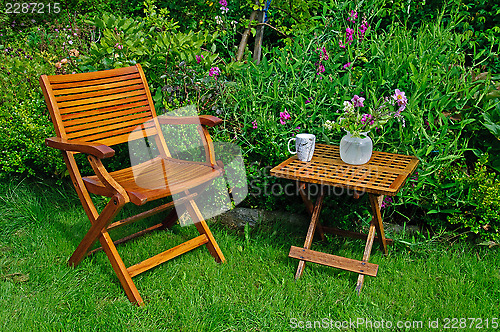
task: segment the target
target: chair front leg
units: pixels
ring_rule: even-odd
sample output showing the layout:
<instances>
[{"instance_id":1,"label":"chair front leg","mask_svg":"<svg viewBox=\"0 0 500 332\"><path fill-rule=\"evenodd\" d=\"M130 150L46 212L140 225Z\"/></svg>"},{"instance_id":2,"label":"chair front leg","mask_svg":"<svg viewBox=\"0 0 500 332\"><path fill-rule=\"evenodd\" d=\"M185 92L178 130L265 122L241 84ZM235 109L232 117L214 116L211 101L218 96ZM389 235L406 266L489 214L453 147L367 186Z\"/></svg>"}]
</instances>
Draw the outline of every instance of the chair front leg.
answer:
<instances>
[{"instance_id":1,"label":"chair front leg","mask_svg":"<svg viewBox=\"0 0 500 332\"><path fill-rule=\"evenodd\" d=\"M126 202L123 196L116 194L118 195L113 196L112 198L105 207L96 220L92 222L92 226L82 240L79 245L70 258L68 263L72 266L75 266L79 264L86 254L88 250L101 234L106 227L114 218L119 212L122 208Z\"/></svg>"}]
</instances>

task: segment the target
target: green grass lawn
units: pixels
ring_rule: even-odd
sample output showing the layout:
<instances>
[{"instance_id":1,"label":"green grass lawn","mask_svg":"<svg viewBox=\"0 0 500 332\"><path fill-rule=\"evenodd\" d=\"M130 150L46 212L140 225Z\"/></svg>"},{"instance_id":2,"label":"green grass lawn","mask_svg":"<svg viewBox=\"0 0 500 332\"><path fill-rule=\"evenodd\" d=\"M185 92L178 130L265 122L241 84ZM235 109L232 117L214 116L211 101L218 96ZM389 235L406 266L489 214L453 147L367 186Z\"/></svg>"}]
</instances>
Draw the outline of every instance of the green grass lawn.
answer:
<instances>
[{"instance_id":1,"label":"green grass lawn","mask_svg":"<svg viewBox=\"0 0 500 332\"><path fill-rule=\"evenodd\" d=\"M133 278L146 304L141 308L130 304L103 251L88 257L74 269L65 264L87 230L89 223L72 188L45 181L11 180L0 184L0 331L54 330L115 331L125 330L158 331L290 331L316 325L318 330L338 330L334 325L344 322L344 330L379 330L392 324L393 331L428 330L443 330L445 322L450 327L479 327L480 319L484 330L492 330L496 318L500 319L500 258L497 247L490 249L466 243L430 241L414 242L410 236L395 236L396 242L386 258L374 248L370 261L380 265L377 278L367 277L360 297L354 291L357 274L308 263L300 281L293 280L298 261L287 257L291 245L302 246L307 226L295 226L283 221L270 224L258 224L247 234L212 221L211 228L228 262L218 265L203 246ZM154 233L117 247L126 264L130 265L175 245L198 233L192 226ZM332 238L327 243L313 242L313 249L359 259L363 256L363 241ZM437 321L439 329L431 329L428 323Z\"/></svg>"}]
</instances>

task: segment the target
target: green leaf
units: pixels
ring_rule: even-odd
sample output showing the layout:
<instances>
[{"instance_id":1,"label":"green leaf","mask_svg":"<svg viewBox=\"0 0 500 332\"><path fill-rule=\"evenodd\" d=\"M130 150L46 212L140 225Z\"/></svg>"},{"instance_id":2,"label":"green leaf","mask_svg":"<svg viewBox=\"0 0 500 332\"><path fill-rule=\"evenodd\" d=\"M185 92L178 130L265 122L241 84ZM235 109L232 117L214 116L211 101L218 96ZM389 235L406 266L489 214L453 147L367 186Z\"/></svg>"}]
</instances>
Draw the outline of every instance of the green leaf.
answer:
<instances>
[{"instance_id":1,"label":"green leaf","mask_svg":"<svg viewBox=\"0 0 500 332\"><path fill-rule=\"evenodd\" d=\"M486 121L482 124L496 137L499 138L500 136L500 125L492 121L489 115L490 114L484 113L483 115L483 119Z\"/></svg>"},{"instance_id":2,"label":"green leaf","mask_svg":"<svg viewBox=\"0 0 500 332\"><path fill-rule=\"evenodd\" d=\"M95 26L99 28L104 29L105 27L104 21L102 19L96 18L94 22L92 23L96 25Z\"/></svg>"},{"instance_id":3,"label":"green leaf","mask_svg":"<svg viewBox=\"0 0 500 332\"><path fill-rule=\"evenodd\" d=\"M427 149L425 154L426 156L430 154L430 152L432 152L434 148L434 145L430 145Z\"/></svg>"}]
</instances>

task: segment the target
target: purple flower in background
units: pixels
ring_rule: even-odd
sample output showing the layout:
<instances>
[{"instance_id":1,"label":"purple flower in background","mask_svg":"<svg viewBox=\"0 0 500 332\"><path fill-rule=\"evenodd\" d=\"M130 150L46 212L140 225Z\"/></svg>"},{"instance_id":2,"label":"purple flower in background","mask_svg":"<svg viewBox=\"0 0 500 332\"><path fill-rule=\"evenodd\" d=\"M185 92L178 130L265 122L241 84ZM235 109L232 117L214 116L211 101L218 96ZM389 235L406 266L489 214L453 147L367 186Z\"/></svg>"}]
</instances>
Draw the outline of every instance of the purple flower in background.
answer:
<instances>
[{"instance_id":1,"label":"purple flower in background","mask_svg":"<svg viewBox=\"0 0 500 332\"><path fill-rule=\"evenodd\" d=\"M353 23L354 23L358 16L358 13L356 11L352 10L349 17L346 19L349 21Z\"/></svg>"},{"instance_id":2,"label":"purple flower in background","mask_svg":"<svg viewBox=\"0 0 500 332\"><path fill-rule=\"evenodd\" d=\"M289 113L288 113L286 109L285 110L284 112L280 112L280 124L283 125L287 122L286 121L290 119L291 117Z\"/></svg>"},{"instance_id":3,"label":"purple flower in background","mask_svg":"<svg viewBox=\"0 0 500 332\"><path fill-rule=\"evenodd\" d=\"M323 60L328 60L329 58L329 56L328 55L325 47L323 47L322 50L323 56Z\"/></svg>"},{"instance_id":4,"label":"purple flower in background","mask_svg":"<svg viewBox=\"0 0 500 332\"><path fill-rule=\"evenodd\" d=\"M227 13L229 11L227 0L220 0L219 3L221 5L220 9L223 13Z\"/></svg>"},{"instance_id":5,"label":"purple flower in background","mask_svg":"<svg viewBox=\"0 0 500 332\"><path fill-rule=\"evenodd\" d=\"M346 28L346 34L347 40L349 43L350 44L352 43L353 39L354 30L350 28Z\"/></svg>"},{"instance_id":6,"label":"purple flower in background","mask_svg":"<svg viewBox=\"0 0 500 332\"><path fill-rule=\"evenodd\" d=\"M211 77L213 76L216 81L218 76L219 76L221 72L219 68L217 67L213 67L211 68L210 68L209 72L209 76Z\"/></svg>"},{"instance_id":7,"label":"purple flower in background","mask_svg":"<svg viewBox=\"0 0 500 332\"><path fill-rule=\"evenodd\" d=\"M393 203L393 201L392 197L385 197L383 201L382 200L381 208L385 208L389 206Z\"/></svg>"},{"instance_id":8,"label":"purple flower in background","mask_svg":"<svg viewBox=\"0 0 500 332\"><path fill-rule=\"evenodd\" d=\"M395 92L396 93L392 96L393 98L396 102L398 106L400 106L399 110L397 111L399 112L403 111L406 107L408 100L404 92L399 90L400 89L396 89Z\"/></svg>"},{"instance_id":9,"label":"purple flower in background","mask_svg":"<svg viewBox=\"0 0 500 332\"><path fill-rule=\"evenodd\" d=\"M316 53L320 53L319 54L320 61L324 60L328 60L329 58L329 56L328 55L325 47L322 47L320 50L319 47L316 51Z\"/></svg>"},{"instance_id":10,"label":"purple flower in background","mask_svg":"<svg viewBox=\"0 0 500 332\"><path fill-rule=\"evenodd\" d=\"M305 104L311 103L313 100L313 98L311 97L307 99L306 98Z\"/></svg>"},{"instance_id":11,"label":"purple flower in background","mask_svg":"<svg viewBox=\"0 0 500 332\"><path fill-rule=\"evenodd\" d=\"M195 55L197 63L199 64L202 60L203 58L204 60L204 56L203 55L197 56L199 55Z\"/></svg>"},{"instance_id":12,"label":"purple flower in background","mask_svg":"<svg viewBox=\"0 0 500 332\"><path fill-rule=\"evenodd\" d=\"M367 19L364 19L359 29L359 32L358 37L361 39L363 39L367 29L368 29L369 25L370 26L366 20Z\"/></svg>"},{"instance_id":13,"label":"purple flower in background","mask_svg":"<svg viewBox=\"0 0 500 332\"><path fill-rule=\"evenodd\" d=\"M252 120L252 127L253 129L257 129L258 128L257 123L258 122L254 120L253 122Z\"/></svg>"},{"instance_id":14,"label":"purple flower in background","mask_svg":"<svg viewBox=\"0 0 500 332\"><path fill-rule=\"evenodd\" d=\"M354 107L362 107L364 106L363 103L365 99L365 98L357 96L359 95L354 95L354 96L351 100L352 103Z\"/></svg>"},{"instance_id":15,"label":"purple flower in background","mask_svg":"<svg viewBox=\"0 0 500 332\"><path fill-rule=\"evenodd\" d=\"M326 69L325 68L323 64L321 63L319 63L318 68L317 75L319 75L325 72Z\"/></svg>"},{"instance_id":16,"label":"purple flower in background","mask_svg":"<svg viewBox=\"0 0 500 332\"><path fill-rule=\"evenodd\" d=\"M349 69L347 68L351 67L351 62L349 62L343 65L343 69Z\"/></svg>"}]
</instances>

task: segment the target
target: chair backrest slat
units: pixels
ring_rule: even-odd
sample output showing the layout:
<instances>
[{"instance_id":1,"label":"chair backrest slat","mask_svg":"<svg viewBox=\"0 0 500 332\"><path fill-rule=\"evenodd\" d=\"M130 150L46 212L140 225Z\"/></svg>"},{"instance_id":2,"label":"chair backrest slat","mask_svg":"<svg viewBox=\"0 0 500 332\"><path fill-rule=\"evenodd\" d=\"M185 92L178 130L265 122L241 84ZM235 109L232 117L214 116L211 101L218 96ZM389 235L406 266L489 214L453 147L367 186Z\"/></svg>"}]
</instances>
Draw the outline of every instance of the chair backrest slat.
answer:
<instances>
[{"instance_id":1,"label":"chair backrest slat","mask_svg":"<svg viewBox=\"0 0 500 332\"><path fill-rule=\"evenodd\" d=\"M78 131L70 133L67 133L68 139L76 139L81 141L94 142L100 141L100 140L122 134L126 132L131 132L146 121L148 120L148 118L142 117L138 119L127 119L122 121L122 116L111 123L107 124L100 122L100 126L88 129Z\"/></svg>"},{"instance_id":2,"label":"chair backrest slat","mask_svg":"<svg viewBox=\"0 0 500 332\"><path fill-rule=\"evenodd\" d=\"M68 75L42 76L41 81L47 103L54 123L60 136L69 140L76 140L88 142L96 142L111 145L127 142L131 133L140 126L144 127L150 135L158 134L153 119L156 115L149 91L140 65L135 66L98 72Z\"/></svg>"},{"instance_id":3,"label":"chair backrest slat","mask_svg":"<svg viewBox=\"0 0 500 332\"><path fill-rule=\"evenodd\" d=\"M141 77L138 73L137 65L135 66L109 70L75 74L67 75L57 75L51 76L50 80L52 84L65 84L69 87L76 87L86 85L83 82L90 80L95 80L99 84L104 83L102 82L118 81L122 80L126 75L132 75L130 76Z\"/></svg>"},{"instance_id":4,"label":"chair backrest slat","mask_svg":"<svg viewBox=\"0 0 500 332\"><path fill-rule=\"evenodd\" d=\"M55 99L57 102L61 102L78 100L82 100L88 98L108 95L114 93L118 93L136 90L141 88L142 83L140 79L133 79L128 81L105 84L98 86L87 87L70 89L64 89L65 94L56 96ZM96 91L97 87L103 90Z\"/></svg>"}]
</instances>

